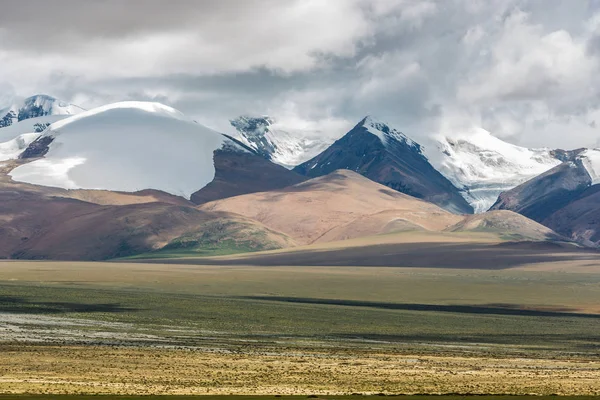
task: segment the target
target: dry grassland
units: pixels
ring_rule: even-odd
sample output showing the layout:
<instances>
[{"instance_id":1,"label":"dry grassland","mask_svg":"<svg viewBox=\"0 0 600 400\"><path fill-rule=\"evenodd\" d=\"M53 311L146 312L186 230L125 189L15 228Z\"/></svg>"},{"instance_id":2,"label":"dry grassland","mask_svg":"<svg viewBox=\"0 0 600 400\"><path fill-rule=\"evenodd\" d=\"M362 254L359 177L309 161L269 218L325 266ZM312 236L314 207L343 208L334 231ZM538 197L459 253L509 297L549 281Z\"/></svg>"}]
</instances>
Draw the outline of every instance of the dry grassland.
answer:
<instances>
[{"instance_id":1,"label":"dry grassland","mask_svg":"<svg viewBox=\"0 0 600 400\"><path fill-rule=\"evenodd\" d=\"M419 393L600 395L600 268L596 262L584 259L570 262L556 261L497 271L454 269L355 267L263 267L61 262L0 262L0 393L67 394L299 394L388 394Z\"/></svg>"},{"instance_id":2,"label":"dry grassland","mask_svg":"<svg viewBox=\"0 0 600 400\"><path fill-rule=\"evenodd\" d=\"M0 369L0 393L108 394L322 394L383 393L391 394L412 393L527 394L600 395L600 360L583 360L574 361L514 358L446 357L335 351L301 352L289 352L284 349L280 352L263 352L256 350L237 353L225 353L197 350L105 348L101 347L68 347L4 345L0 347L2 354Z\"/></svg>"}]
</instances>

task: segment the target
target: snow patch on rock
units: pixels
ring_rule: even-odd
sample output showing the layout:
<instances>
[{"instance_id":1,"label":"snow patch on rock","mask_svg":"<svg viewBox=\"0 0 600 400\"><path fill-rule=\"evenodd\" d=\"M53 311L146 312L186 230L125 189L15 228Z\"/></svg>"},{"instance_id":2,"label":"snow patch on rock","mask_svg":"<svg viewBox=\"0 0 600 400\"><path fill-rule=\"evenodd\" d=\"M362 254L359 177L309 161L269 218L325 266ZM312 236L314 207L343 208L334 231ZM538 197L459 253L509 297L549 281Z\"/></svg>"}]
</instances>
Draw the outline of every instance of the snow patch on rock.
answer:
<instances>
[{"instance_id":1,"label":"snow patch on rock","mask_svg":"<svg viewBox=\"0 0 600 400\"><path fill-rule=\"evenodd\" d=\"M316 156L332 144L334 140L318 131L313 131L309 129L293 129L280 123L274 118L267 116L254 117L248 116L241 116L229 121L236 130L235 138L256 152L263 157L287 168L292 168Z\"/></svg>"},{"instance_id":2,"label":"snow patch on rock","mask_svg":"<svg viewBox=\"0 0 600 400\"><path fill-rule=\"evenodd\" d=\"M28 133L22 134L11 140L1 143L0 144L0 161L4 161L18 158L19 155L34 141L40 136L40 133L32 132L34 133Z\"/></svg>"},{"instance_id":3,"label":"snow patch on rock","mask_svg":"<svg viewBox=\"0 0 600 400\"><path fill-rule=\"evenodd\" d=\"M417 146L416 142L409 138L404 134L396 129L392 128L387 124L383 122L378 120L371 116L367 116L362 122L362 125L366 128L368 132L378 137L382 143L386 146L388 145L390 140L394 140L398 141L403 142L410 146Z\"/></svg>"},{"instance_id":4,"label":"snow patch on rock","mask_svg":"<svg viewBox=\"0 0 600 400\"><path fill-rule=\"evenodd\" d=\"M18 158L21 153L34 141L40 136L42 131L46 129L52 123L68 117L67 115L49 115L25 120L18 122L6 127L0 128L0 161L4 161Z\"/></svg>"}]
</instances>

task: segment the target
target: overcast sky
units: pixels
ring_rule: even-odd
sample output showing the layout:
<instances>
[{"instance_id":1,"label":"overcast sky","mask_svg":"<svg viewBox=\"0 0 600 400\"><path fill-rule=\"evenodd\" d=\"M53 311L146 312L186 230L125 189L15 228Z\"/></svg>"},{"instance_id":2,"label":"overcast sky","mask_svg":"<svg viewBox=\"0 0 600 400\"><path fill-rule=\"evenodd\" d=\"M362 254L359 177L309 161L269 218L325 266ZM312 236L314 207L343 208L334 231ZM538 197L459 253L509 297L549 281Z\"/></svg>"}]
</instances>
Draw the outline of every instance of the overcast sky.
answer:
<instances>
[{"instance_id":1,"label":"overcast sky","mask_svg":"<svg viewBox=\"0 0 600 400\"><path fill-rule=\"evenodd\" d=\"M0 100L44 92L86 108L121 100L155 100L174 106L202 123L221 131L230 131L227 120L241 114L271 115L290 128L321 130L326 135L339 136L369 113L414 137L435 132L451 132L481 126L507 141L527 146L574 147L600 145L600 0L261 0L41 0L20 0L7 3L0 14Z\"/></svg>"}]
</instances>

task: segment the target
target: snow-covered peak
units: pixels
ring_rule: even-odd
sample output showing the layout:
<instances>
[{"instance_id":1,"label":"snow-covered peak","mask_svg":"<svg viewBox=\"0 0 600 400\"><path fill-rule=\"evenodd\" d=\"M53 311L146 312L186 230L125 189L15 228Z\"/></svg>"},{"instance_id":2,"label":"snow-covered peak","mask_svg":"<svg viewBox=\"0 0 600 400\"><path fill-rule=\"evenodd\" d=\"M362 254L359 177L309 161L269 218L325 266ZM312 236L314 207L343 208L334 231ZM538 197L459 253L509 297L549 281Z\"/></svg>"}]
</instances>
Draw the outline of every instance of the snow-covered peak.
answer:
<instances>
[{"instance_id":1,"label":"snow-covered peak","mask_svg":"<svg viewBox=\"0 0 600 400\"><path fill-rule=\"evenodd\" d=\"M364 118L358 125L366 128L368 132L378 137L384 145L388 145L391 139L392 140L403 142L411 146L421 148L418 144L401 132L391 127L387 124L369 115Z\"/></svg>"},{"instance_id":2,"label":"snow-covered peak","mask_svg":"<svg viewBox=\"0 0 600 400\"><path fill-rule=\"evenodd\" d=\"M291 168L316 156L333 143L334 139L317 130L297 128L291 128L269 116L255 117L244 115L229 121L236 130L235 138L254 150L263 157L287 168Z\"/></svg>"},{"instance_id":3,"label":"snow-covered peak","mask_svg":"<svg viewBox=\"0 0 600 400\"><path fill-rule=\"evenodd\" d=\"M123 102L100 107L54 123L27 150L34 149L42 158L16 168L10 174L15 181L72 189L102 189L131 192L146 189L157 189L187 198L213 180L215 172L213 157L214 151L223 147L227 141L223 135L190 120L176 110L158 103L136 102Z\"/></svg>"},{"instance_id":4,"label":"snow-covered peak","mask_svg":"<svg viewBox=\"0 0 600 400\"><path fill-rule=\"evenodd\" d=\"M154 102L130 101L124 101L101 106L88 111L83 112L55 123L51 127L54 132L66 126L91 117L103 114L112 114L131 113L146 113L189 122L194 122L188 118L181 112L173 108L160 103Z\"/></svg>"},{"instance_id":5,"label":"snow-covered peak","mask_svg":"<svg viewBox=\"0 0 600 400\"><path fill-rule=\"evenodd\" d=\"M595 185L600 183L600 149L596 148L597 149L590 149L586 150L579 154L579 158L581 159L582 163L589 175L592 181L591 185Z\"/></svg>"},{"instance_id":6,"label":"snow-covered peak","mask_svg":"<svg viewBox=\"0 0 600 400\"><path fill-rule=\"evenodd\" d=\"M0 128L6 127L18 122L33 118L44 116L59 115L73 115L85 111L77 106L57 99L51 96L45 95L36 95L26 98L15 98L8 104L0 107Z\"/></svg>"},{"instance_id":7,"label":"snow-covered peak","mask_svg":"<svg viewBox=\"0 0 600 400\"><path fill-rule=\"evenodd\" d=\"M551 150L546 148L538 149L530 149L514 145L503 141L484 129L474 128L463 132L441 133L432 137L433 144L425 147L425 152L432 165L462 191L464 197L474 208L476 212L484 212L494 203L501 192L512 188L527 180L548 170L560 163Z\"/></svg>"}]
</instances>

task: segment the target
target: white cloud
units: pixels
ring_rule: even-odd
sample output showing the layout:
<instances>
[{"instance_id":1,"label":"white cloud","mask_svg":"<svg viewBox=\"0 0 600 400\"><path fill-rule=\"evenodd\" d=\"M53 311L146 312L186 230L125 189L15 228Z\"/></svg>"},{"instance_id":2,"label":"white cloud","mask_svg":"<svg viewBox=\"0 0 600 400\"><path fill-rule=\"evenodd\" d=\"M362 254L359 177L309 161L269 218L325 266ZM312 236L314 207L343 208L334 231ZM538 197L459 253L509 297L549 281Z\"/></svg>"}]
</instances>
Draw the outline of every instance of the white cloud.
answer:
<instances>
[{"instance_id":1,"label":"white cloud","mask_svg":"<svg viewBox=\"0 0 600 400\"><path fill-rule=\"evenodd\" d=\"M458 89L458 95L461 100L472 102L479 101L528 100L548 96L564 96L565 92L584 89L597 68L597 61L587 55L585 41L574 40L566 30L560 30L544 34L542 27L531 24L523 12L517 11L507 18L502 33L496 42L491 44L491 61L489 67L479 72Z\"/></svg>"},{"instance_id":2,"label":"white cloud","mask_svg":"<svg viewBox=\"0 0 600 400\"><path fill-rule=\"evenodd\" d=\"M20 85L32 77L40 81L57 73L89 79L156 76L181 73L206 74L219 74L231 72L240 72L262 67L285 73L310 70L321 65L323 55L352 56L360 40L371 35L372 27L356 1L341 0L298 0L284 2L268 3L251 14L221 13L214 16L221 20L199 15L198 25L159 29L134 35L90 37L85 43L74 46L66 42L63 47L55 46L41 53L36 51L0 45L0 76ZM0 43L9 41L14 32L0 29ZM189 13L201 13L201 7L191 7Z\"/></svg>"},{"instance_id":3,"label":"white cloud","mask_svg":"<svg viewBox=\"0 0 600 400\"><path fill-rule=\"evenodd\" d=\"M479 25L476 25L475 27L469 28L463 37L462 40L467 46L473 46L480 42L484 37L485 36L485 32L483 28Z\"/></svg>"},{"instance_id":4,"label":"white cloud","mask_svg":"<svg viewBox=\"0 0 600 400\"><path fill-rule=\"evenodd\" d=\"M371 97L381 97L390 93L401 91L419 75L421 71L419 63L401 53L386 53L378 57L369 56L364 59L357 65L363 76L363 81L360 85L357 95Z\"/></svg>"},{"instance_id":5,"label":"white cloud","mask_svg":"<svg viewBox=\"0 0 600 400\"><path fill-rule=\"evenodd\" d=\"M225 0L201 4L188 0L144 1L145 18L139 18L140 6L113 0L104 0L102 8L95 2L56 0L62 7L40 0L37 8L16 3L9 14L0 14L0 98L13 87L20 96L44 91L89 108L112 100L153 99L171 104L216 129L227 129L228 119L246 113L281 115L291 125L324 124L327 132L353 125L368 112L380 116L413 136L425 135L441 127L484 126L496 135L521 144L569 147L596 144L600 122L600 14L595 15L586 3L563 0L301 0ZM32 30L30 26L45 26L45 30Z\"/></svg>"}]
</instances>

